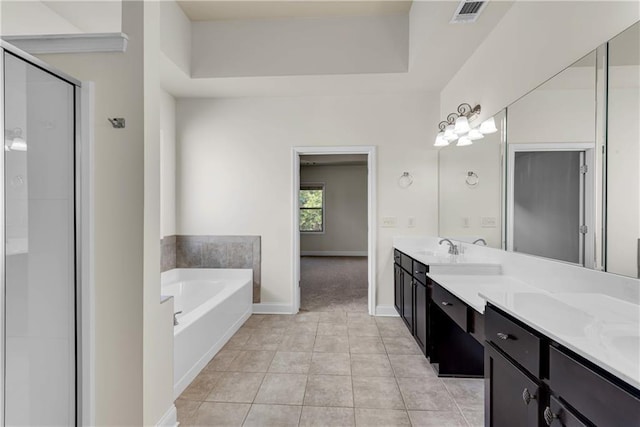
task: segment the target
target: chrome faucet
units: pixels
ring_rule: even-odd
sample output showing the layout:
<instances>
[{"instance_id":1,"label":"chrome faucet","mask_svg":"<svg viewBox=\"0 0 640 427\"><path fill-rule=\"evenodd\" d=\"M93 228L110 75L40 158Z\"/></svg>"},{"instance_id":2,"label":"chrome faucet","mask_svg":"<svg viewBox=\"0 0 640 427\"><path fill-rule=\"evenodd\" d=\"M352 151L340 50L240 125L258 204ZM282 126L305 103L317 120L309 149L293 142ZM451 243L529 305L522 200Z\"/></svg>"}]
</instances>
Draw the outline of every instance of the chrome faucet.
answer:
<instances>
[{"instance_id":1,"label":"chrome faucet","mask_svg":"<svg viewBox=\"0 0 640 427\"><path fill-rule=\"evenodd\" d=\"M446 238L439 240L439 245L440 245L444 242L448 243L449 244L449 248L448 253L452 255L457 255L459 254L457 245L453 244L450 239Z\"/></svg>"},{"instance_id":2,"label":"chrome faucet","mask_svg":"<svg viewBox=\"0 0 640 427\"><path fill-rule=\"evenodd\" d=\"M179 311L174 313L173 322L174 326L177 326L179 323L176 316L177 316L177 315L182 313L182 311Z\"/></svg>"},{"instance_id":3,"label":"chrome faucet","mask_svg":"<svg viewBox=\"0 0 640 427\"><path fill-rule=\"evenodd\" d=\"M475 244L479 242L483 243L484 246L487 246L487 242L483 238L479 238L477 239L471 244Z\"/></svg>"}]
</instances>

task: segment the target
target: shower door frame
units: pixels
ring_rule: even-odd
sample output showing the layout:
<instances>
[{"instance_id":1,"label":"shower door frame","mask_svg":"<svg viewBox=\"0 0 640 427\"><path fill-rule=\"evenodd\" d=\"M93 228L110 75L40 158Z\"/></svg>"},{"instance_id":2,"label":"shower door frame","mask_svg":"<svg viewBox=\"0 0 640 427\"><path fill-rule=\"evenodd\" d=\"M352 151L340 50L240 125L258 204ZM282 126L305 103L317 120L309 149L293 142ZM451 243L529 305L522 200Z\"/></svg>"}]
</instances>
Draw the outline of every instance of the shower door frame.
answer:
<instances>
[{"instance_id":1,"label":"shower door frame","mask_svg":"<svg viewBox=\"0 0 640 427\"><path fill-rule=\"evenodd\" d=\"M54 68L37 58L0 39L0 130L4 136L5 126L5 106L4 87L5 51L29 64L74 86L74 185L75 291L75 425L95 425L94 338L93 241L93 133L92 129L94 89L91 83L84 83ZM3 243L0 247L0 425L5 425L5 389L6 371L5 350L5 294L6 290L5 247ZM4 180L5 151L0 149L0 186L2 193L0 203L0 242L5 242L5 213Z\"/></svg>"}]
</instances>

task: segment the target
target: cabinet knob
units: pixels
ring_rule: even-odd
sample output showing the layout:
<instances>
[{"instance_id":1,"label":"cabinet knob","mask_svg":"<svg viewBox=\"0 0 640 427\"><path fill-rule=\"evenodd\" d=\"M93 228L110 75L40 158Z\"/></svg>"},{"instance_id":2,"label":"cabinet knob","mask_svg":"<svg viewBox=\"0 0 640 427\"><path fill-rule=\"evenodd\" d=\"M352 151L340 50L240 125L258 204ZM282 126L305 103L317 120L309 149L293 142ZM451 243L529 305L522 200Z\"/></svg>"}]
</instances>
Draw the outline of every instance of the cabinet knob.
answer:
<instances>
[{"instance_id":1,"label":"cabinet knob","mask_svg":"<svg viewBox=\"0 0 640 427\"><path fill-rule=\"evenodd\" d=\"M443 301L440 303L444 306L452 306L453 304L449 302Z\"/></svg>"},{"instance_id":2,"label":"cabinet knob","mask_svg":"<svg viewBox=\"0 0 640 427\"><path fill-rule=\"evenodd\" d=\"M501 333L503 332L499 332L496 334L499 339L504 340L508 340L509 338L509 334Z\"/></svg>"},{"instance_id":3,"label":"cabinet knob","mask_svg":"<svg viewBox=\"0 0 640 427\"><path fill-rule=\"evenodd\" d=\"M532 395L527 388L524 388L523 392L522 393L522 398L524 402L524 403L528 405L532 399L535 400L535 395Z\"/></svg>"},{"instance_id":4,"label":"cabinet knob","mask_svg":"<svg viewBox=\"0 0 640 427\"><path fill-rule=\"evenodd\" d=\"M558 418L558 415L554 414L551 410L550 407L546 407L544 411L544 419L547 425L550 427L554 420Z\"/></svg>"}]
</instances>

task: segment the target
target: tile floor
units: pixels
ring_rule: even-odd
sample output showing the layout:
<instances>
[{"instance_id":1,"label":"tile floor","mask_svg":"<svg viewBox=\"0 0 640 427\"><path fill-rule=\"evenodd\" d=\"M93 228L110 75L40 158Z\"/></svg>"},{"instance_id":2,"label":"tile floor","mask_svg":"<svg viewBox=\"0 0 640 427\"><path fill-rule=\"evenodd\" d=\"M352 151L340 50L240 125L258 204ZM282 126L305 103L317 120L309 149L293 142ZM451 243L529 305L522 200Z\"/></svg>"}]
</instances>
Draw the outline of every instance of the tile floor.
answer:
<instances>
[{"instance_id":1,"label":"tile floor","mask_svg":"<svg viewBox=\"0 0 640 427\"><path fill-rule=\"evenodd\" d=\"M483 426L483 379L438 379L399 318L371 317L361 311L302 311L296 315L253 315L214 358L176 402L180 426L204 425L217 426L431 426Z\"/></svg>"}]
</instances>

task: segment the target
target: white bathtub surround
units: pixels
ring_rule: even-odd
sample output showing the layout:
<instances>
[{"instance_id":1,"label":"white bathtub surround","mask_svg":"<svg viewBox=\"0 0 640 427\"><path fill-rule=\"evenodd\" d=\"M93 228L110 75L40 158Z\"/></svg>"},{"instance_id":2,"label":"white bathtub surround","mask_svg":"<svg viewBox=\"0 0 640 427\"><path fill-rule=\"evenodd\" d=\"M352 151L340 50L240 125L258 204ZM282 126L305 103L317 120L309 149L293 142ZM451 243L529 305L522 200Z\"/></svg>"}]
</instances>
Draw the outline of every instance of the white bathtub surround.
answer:
<instances>
[{"instance_id":1,"label":"white bathtub surround","mask_svg":"<svg viewBox=\"0 0 640 427\"><path fill-rule=\"evenodd\" d=\"M179 323L174 328L174 398L178 397L197 375L242 325L252 313L252 269L175 269L162 273L162 294L174 296L174 312L183 312L175 316Z\"/></svg>"},{"instance_id":2,"label":"white bathtub surround","mask_svg":"<svg viewBox=\"0 0 640 427\"><path fill-rule=\"evenodd\" d=\"M484 311L484 300L489 302L636 388L640 388L640 280L589 269L562 262L465 243L455 242L464 253L449 264L449 273L455 273L455 265L483 262L501 264L502 275L454 274L440 274L429 272L431 278L480 312ZM412 257L428 264L423 254L430 251L437 252L437 256L447 249L438 246L439 237L401 238L394 239L394 247Z\"/></svg>"}]
</instances>

